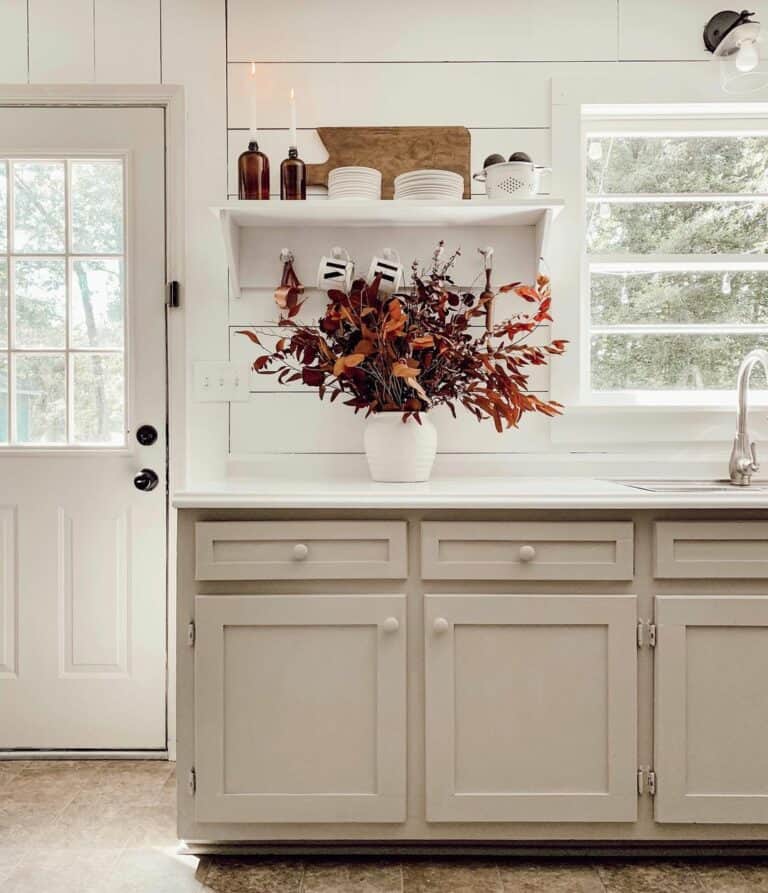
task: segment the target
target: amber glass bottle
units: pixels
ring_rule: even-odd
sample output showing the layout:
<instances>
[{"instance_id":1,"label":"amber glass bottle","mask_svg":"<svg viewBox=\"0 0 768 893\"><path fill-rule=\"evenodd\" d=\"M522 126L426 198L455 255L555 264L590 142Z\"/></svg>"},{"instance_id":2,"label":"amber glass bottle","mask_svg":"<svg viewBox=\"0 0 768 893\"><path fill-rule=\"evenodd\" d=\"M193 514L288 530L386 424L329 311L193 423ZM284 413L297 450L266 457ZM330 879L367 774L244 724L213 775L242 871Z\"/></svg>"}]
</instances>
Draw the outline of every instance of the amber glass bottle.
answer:
<instances>
[{"instance_id":1,"label":"amber glass bottle","mask_svg":"<svg viewBox=\"0 0 768 893\"><path fill-rule=\"evenodd\" d=\"M268 157L258 149L258 144L255 140L248 143L248 149L239 156L238 167L239 199L268 200L270 196L270 170Z\"/></svg>"},{"instance_id":2,"label":"amber glass bottle","mask_svg":"<svg viewBox=\"0 0 768 893\"><path fill-rule=\"evenodd\" d=\"M289 150L289 157L281 162L281 200L306 200L306 165L298 156L298 150L292 146Z\"/></svg>"}]
</instances>

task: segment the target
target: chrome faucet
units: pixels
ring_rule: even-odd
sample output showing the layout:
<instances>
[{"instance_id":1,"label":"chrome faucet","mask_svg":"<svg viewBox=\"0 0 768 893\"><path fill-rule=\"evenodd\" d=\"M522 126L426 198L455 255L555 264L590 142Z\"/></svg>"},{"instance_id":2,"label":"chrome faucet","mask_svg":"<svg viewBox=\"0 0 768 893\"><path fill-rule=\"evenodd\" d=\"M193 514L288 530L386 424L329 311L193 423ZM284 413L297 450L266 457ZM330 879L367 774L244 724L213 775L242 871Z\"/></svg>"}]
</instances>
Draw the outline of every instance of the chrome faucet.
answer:
<instances>
[{"instance_id":1,"label":"chrome faucet","mask_svg":"<svg viewBox=\"0 0 768 893\"><path fill-rule=\"evenodd\" d=\"M753 369L758 363L762 364L768 376L768 351L759 348L751 351L747 354L740 365L737 382L738 404L737 431L734 440L729 464L730 480L732 485L739 486L749 486L752 474L759 470L759 465L756 454L754 442L750 443L747 427L747 402L750 377Z\"/></svg>"}]
</instances>

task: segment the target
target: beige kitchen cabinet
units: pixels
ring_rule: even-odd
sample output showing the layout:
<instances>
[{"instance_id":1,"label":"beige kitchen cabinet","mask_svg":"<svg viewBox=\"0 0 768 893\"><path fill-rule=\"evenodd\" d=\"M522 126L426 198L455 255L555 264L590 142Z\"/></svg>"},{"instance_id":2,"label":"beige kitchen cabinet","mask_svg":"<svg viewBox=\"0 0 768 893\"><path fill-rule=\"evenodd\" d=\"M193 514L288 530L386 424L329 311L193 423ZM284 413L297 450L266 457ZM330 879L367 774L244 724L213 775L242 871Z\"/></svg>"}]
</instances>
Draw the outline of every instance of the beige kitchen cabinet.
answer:
<instances>
[{"instance_id":1,"label":"beige kitchen cabinet","mask_svg":"<svg viewBox=\"0 0 768 893\"><path fill-rule=\"evenodd\" d=\"M435 822L632 822L637 816L636 764L636 600L634 596L548 595L429 595L425 597L426 729L427 820Z\"/></svg>"},{"instance_id":2,"label":"beige kitchen cabinet","mask_svg":"<svg viewBox=\"0 0 768 893\"><path fill-rule=\"evenodd\" d=\"M369 521L360 522L328 521L282 522L200 522L196 530L196 579L204 580L398 579L407 576L406 527L405 522Z\"/></svg>"},{"instance_id":3,"label":"beige kitchen cabinet","mask_svg":"<svg viewBox=\"0 0 768 893\"><path fill-rule=\"evenodd\" d=\"M580 522L426 522L422 524L422 574L425 579L494 580L628 580L633 577L633 526L631 522Z\"/></svg>"},{"instance_id":4,"label":"beige kitchen cabinet","mask_svg":"<svg viewBox=\"0 0 768 893\"><path fill-rule=\"evenodd\" d=\"M721 595L660 596L656 598L655 701L654 725L655 741L655 763L658 785L655 801L655 815L657 822L682 823L768 823L768 596Z\"/></svg>"},{"instance_id":5,"label":"beige kitchen cabinet","mask_svg":"<svg viewBox=\"0 0 768 893\"><path fill-rule=\"evenodd\" d=\"M195 598L195 818L202 822L402 822L405 817L405 702L405 598L401 595L286 596L216 595Z\"/></svg>"},{"instance_id":6,"label":"beige kitchen cabinet","mask_svg":"<svg viewBox=\"0 0 768 893\"><path fill-rule=\"evenodd\" d=\"M655 525L654 540L654 570L656 578L667 579L683 578L756 579L768 577L768 522L750 521L687 521L683 522L660 522Z\"/></svg>"}]
</instances>

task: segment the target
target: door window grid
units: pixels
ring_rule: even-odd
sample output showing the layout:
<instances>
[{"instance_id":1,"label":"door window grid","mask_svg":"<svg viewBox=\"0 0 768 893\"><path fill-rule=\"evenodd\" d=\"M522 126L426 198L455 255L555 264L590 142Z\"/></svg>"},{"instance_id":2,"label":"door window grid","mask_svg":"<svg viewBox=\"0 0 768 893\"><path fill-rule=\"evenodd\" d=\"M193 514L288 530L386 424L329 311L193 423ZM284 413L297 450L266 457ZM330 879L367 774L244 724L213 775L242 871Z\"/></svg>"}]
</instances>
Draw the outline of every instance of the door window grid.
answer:
<instances>
[{"instance_id":1,"label":"door window grid","mask_svg":"<svg viewBox=\"0 0 768 893\"><path fill-rule=\"evenodd\" d=\"M768 343L768 313L759 297L768 278L764 221L768 208L768 184L763 166L722 164L729 152L744 163L748 153L768 155L768 134L751 120L624 119L584 119L585 154L587 161L586 194L586 341L584 345L589 397L658 404L698 399L716 401L734 386L739 359L750 347ZM675 167L675 159L651 169L643 159L644 146L666 145L672 153L684 150L686 143L700 147L691 165ZM610 156L616 147L637 152L637 165L617 165ZM708 216L716 219L719 210L728 211L731 227L700 225ZM660 247L665 239L673 248Z\"/></svg>"},{"instance_id":2,"label":"door window grid","mask_svg":"<svg viewBox=\"0 0 768 893\"><path fill-rule=\"evenodd\" d=\"M125 369L126 312L125 307L125 172L122 158L93 156L65 158L0 158L0 447L120 447L125 445L126 374ZM35 277L35 271L47 274L48 295ZM35 172L47 174L47 181L35 183ZM31 184L23 182L31 171Z\"/></svg>"}]
</instances>

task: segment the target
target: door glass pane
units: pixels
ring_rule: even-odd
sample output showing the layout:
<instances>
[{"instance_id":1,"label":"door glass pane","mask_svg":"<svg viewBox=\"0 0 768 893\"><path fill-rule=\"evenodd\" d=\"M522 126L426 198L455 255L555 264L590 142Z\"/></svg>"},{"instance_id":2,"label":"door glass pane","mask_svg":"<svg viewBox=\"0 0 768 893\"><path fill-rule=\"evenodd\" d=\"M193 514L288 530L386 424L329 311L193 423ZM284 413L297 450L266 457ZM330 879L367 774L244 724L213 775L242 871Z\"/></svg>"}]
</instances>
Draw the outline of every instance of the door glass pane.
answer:
<instances>
[{"instance_id":1,"label":"door glass pane","mask_svg":"<svg viewBox=\"0 0 768 893\"><path fill-rule=\"evenodd\" d=\"M7 355L0 355L0 443L7 443L9 438L9 423L8 384L8 360Z\"/></svg>"},{"instance_id":2,"label":"door glass pane","mask_svg":"<svg viewBox=\"0 0 768 893\"><path fill-rule=\"evenodd\" d=\"M118 160L72 161L71 176L72 200L72 253L121 253L123 249L123 164Z\"/></svg>"},{"instance_id":3,"label":"door glass pane","mask_svg":"<svg viewBox=\"0 0 768 893\"><path fill-rule=\"evenodd\" d=\"M43 444L59 444L66 441L66 409L65 394L66 390L65 359L63 355L16 354L15 359L16 439L18 443Z\"/></svg>"},{"instance_id":4,"label":"door glass pane","mask_svg":"<svg viewBox=\"0 0 768 893\"><path fill-rule=\"evenodd\" d=\"M8 247L7 242L7 214L8 210L7 205L7 194L8 190L7 179L7 162L0 161L0 251L7 251Z\"/></svg>"},{"instance_id":5,"label":"door glass pane","mask_svg":"<svg viewBox=\"0 0 768 893\"><path fill-rule=\"evenodd\" d=\"M13 163L14 181L14 248L15 252L46 253L63 253L65 249L65 167L63 162L53 161L18 161Z\"/></svg>"},{"instance_id":6,"label":"door glass pane","mask_svg":"<svg viewBox=\"0 0 768 893\"><path fill-rule=\"evenodd\" d=\"M108 354L86 353L72 355L73 369L73 392L74 438L78 443L101 444L121 444L124 437L124 387L123 354Z\"/></svg>"},{"instance_id":7,"label":"door glass pane","mask_svg":"<svg viewBox=\"0 0 768 893\"><path fill-rule=\"evenodd\" d=\"M66 343L65 327L66 311L66 286L65 261L56 259L17 259L14 264L15 278L15 347L20 348L64 348Z\"/></svg>"},{"instance_id":8,"label":"door glass pane","mask_svg":"<svg viewBox=\"0 0 768 893\"><path fill-rule=\"evenodd\" d=\"M8 341L8 285L7 262L5 257L0 260L0 348L6 348Z\"/></svg>"},{"instance_id":9,"label":"door glass pane","mask_svg":"<svg viewBox=\"0 0 768 893\"><path fill-rule=\"evenodd\" d=\"M121 348L123 344L123 284L122 277L123 265L121 259L104 259L100 260L75 260L72 265L71 345L76 348Z\"/></svg>"},{"instance_id":10,"label":"door glass pane","mask_svg":"<svg viewBox=\"0 0 768 893\"><path fill-rule=\"evenodd\" d=\"M768 335L689 335L681 334L659 335L612 334L593 336L591 355L592 389L596 391L635 390L675 390L688 391L711 390L735 390L738 369L741 360L748 351L757 347L766 347ZM752 387L766 389L765 373L758 365L752 375Z\"/></svg>"}]
</instances>

